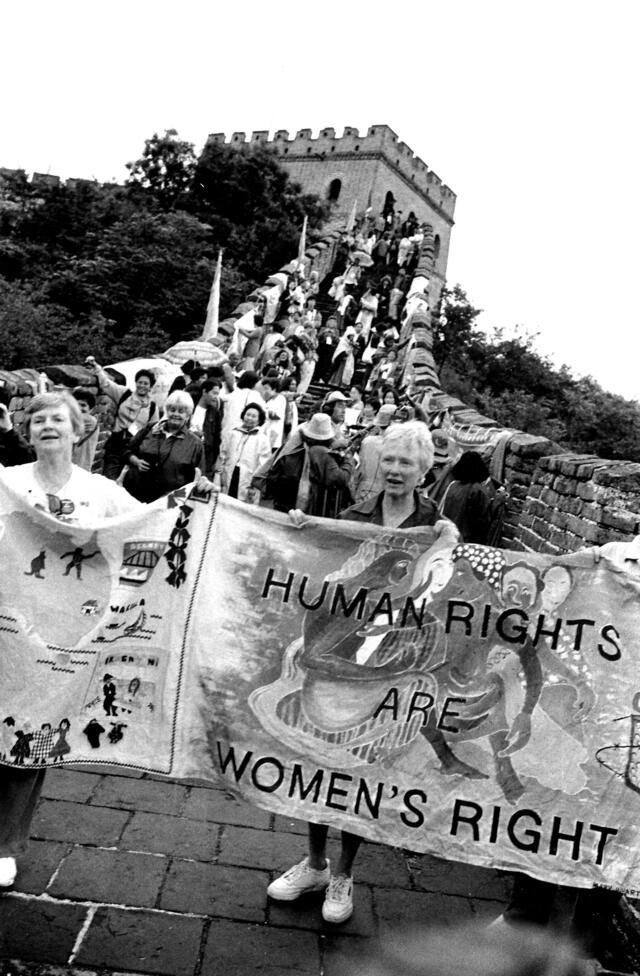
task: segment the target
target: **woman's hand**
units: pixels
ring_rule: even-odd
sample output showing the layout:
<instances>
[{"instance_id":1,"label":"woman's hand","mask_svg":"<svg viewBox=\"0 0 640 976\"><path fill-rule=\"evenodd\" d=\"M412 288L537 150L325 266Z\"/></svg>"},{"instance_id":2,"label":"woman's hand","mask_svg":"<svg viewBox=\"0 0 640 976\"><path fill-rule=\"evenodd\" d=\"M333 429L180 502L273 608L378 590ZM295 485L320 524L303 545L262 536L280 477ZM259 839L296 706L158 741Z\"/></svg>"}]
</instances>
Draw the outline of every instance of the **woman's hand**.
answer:
<instances>
[{"instance_id":1,"label":"woman's hand","mask_svg":"<svg viewBox=\"0 0 640 976\"><path fill-rule=\"evenodd\" d=\"M151 469L151 465L149 462L134 455L131 455L128 460L129 466L134 467L142 473L148 473Z\"/></svg>"},{"instance_id":2,"label":"woman's hand","mask_svg":"<svg viewBox=\"0 0 640 976\"><path fill-rule=\"evenodd\" d=\"M312 519L299 509L291 509L288 513L290 520L295 528L300 529L304 528Z\"/></svg>"},{"instance_id":3,"label":"woman's hand","mask_svg":"<svg viewBox=\"0 0 640 976\"><path fill-rule=\"evenodd\" d=\"M434 529L436 533L436 538L444 542L454 545L460 542L460 534L455 524L447 518L439 518L434 524Z\"/></svg>"},{"instance_id":4,"label":"woman's hand","mask_svg":"<svg viewBox=\"0 0 640 976\"><path fill-rule=\"evenodd\" d=\"M214 491L214 482L208 479L199 468L196 468L194 482L195 480L195 488L200 492Z\"/></svg>"}]
</instances>

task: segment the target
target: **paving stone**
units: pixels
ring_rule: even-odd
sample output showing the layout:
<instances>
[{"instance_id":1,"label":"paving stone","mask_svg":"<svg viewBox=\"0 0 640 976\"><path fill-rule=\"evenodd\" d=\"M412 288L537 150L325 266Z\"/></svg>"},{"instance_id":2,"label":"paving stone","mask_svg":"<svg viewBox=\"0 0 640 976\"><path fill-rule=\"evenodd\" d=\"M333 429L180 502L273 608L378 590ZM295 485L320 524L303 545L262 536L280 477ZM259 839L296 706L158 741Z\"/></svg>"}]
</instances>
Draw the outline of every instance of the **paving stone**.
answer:
<instances>
[{"instance_id":1,"label":"paving stone","mask_svg":"<svg viewBox=\"0 0 640 976\"><path fill-rule=\"evenodd\" d=\"M32 826L32 836L41 839L68 841L80 844L111 846L116 844L129 817L128 812L102 808L98 808L63 801L45 800L39 804Z\"/></svg>"},{"instance_id":2,"label":"paving stone","mask_svg":"<svg viewBox=\"0 0 640 976\"><path fill-rule=\"evenodd\" d=\"M501 899L493 900L482 898L472 898L471 903L474 919L481 924L488 924L493 921L501 915L504 909L506 903L506 899Z\"/></svg>"},{"instance_id":3,"label":"paving stone","mask_svg":"<svg viewBox=\"0 0 640 976\"><path fill-rule=\"evenodd\" d=\"M364 843L358 852L353 871L356 881L376 885L397 887L410 889L412 886L405 855L401 850L383 845Z\"/></svg>"},{"instance_id":4,"label":"paving stone","mask_svg":"<svg viewBox=\"0 0 640 976\"><path fill-rule=\"evenodd\" d=\"M275 815L273 823L274 829L281 832L287 832L307 836L308 830L308 822L279 815Z\"/></svg>"},{"instance_id":5,"label":"paving stone","mask_svg":"<svg viewBox=\"0 0 640 976\"><path fill-rule=\"evenodd\" d=\"M472 920L473 912L470 899L434 893L413 892L396 889L379 888L374 890L374 912L379 924L380 935L384 936L395 929L414 925L454 925Z\"/></svg>"},{"instance_id":6,"label":"paving stone","mask_svg":"<svg viewBox=\"0 0 640 976\"><path fill-rule=\"evenodd\" d=\"M177 816L182 811L189 789L173 783L112 777L105 777L96 790L91 800L91 805L129 809Z\"/></svg>"},{"instance_id":7,"label":"paving stone","mask_svg":"<svg viewBox=\"0 0 640 976\"><path fill-rule=\"evenodd\" d=\"M136 854L119 851L109 851L92 848L75 848L65 861L47 893L55 897L146 907L154 907L168 865L167 858L144 854Z\"/></svg>"},{"instance_id":8,"label":"paving stone","mask_svg":"<svg viewBox=\"0 0 640 976\"><path fill-rule=\"evenodd\" d=\"M199 862L173 860L163 888L159 907L165 910L195 914L214 915L232 919L260 922L265 922L267 898L266 891L270 878L266 872Z\"/></svg>"},{"instance_id":9,"label":"paving stone","mask_svg":"<svg viewBox=\"0 0 640 976\"><path fill-rule=\"evenodd\" d=\"M219 829L217 826L158 814L136 813L124 831L119 846L123 849L169 854L181 857L210 862L214 860Z\"/></svg>"},{"instance_id":10,"label":"paving stone","mask_svg":"<svg viewBox=\"0 0 640 976\"><path fill-rule=\"evenodd\" d=\"M203 976L244 976L255 971L262 976L280 976L289 972L303 976L320 976L320 955L317 935L313 933L214 920L208 934L202 969Z\"/></svg>"},{"instance_id":11,"label":"paving stone","mask_svg":"<svg viewBox=\"0 0 640 976\"><path fill-rule=\"evenodd\" d=\"M96 913L81 945L75 961L78 966L87 965L110 969L176 976L192 976L197 962L204 920L191 917L183 917L160 912L128 911L116 908L100 908Z\"/></svg>"},{"instance_id":12,"label":"paving stone","mask_svg":"<svg viewBox=\"0 0 640 976\"><path fill-rule=\"evenodd\" d=\"M271 814L221 791L200 788L192 790L186 801L182 815L187 818L218 823L238 824L266 829L270 826Z\"/></svg>"},{"instance_id":13,"label":"paving stone","mask_svg":"<svg viewBox=\"0 0 640 976\"><path fill-rule=\"evenodd\" d=\"M54 963L65 963L71 954L77 935L86 917L87 910L84 906L63 904L2 894L0 898L0 959L17 958Z\"/></svg>"},{"instance_id":14,"label":"paving stone","mask_svg":"<svg viewBox=\"0 0 640 976\"><path fill-rule=\"evenodd\" d=\"M419 890L436 892L471 897L504 900L510 887L509 877L498 871L442 859L427 855L414 855L410 857L411 872L415 887Z\"/></svg>"},{"instance_id":15,"label":"paving stone","mask_svg":"<svg viewBox=\"0 0 640 976\"><path fill-rule=\"evenodd\" d=\"M346 937L341 926L338 931L325 933L321 939L323 970L323 976L369 976L374 972L377 949L377 941L372 939L365 939L358 937Z\"/></svg>"},{"instance_id":16,"label":"paving stone","mask_svg":"<svg viewBox=\"0 0 640 976\"><path fill-rule=\"evenodd\" d=\"M67 769L56 769L48 772L43 785L42 798L56 799L84 803L88 800L92 793L100 782L102 777L98 775L78 772Z\"/></svg>"},{"instance_id":17,"label":"paving stone","mask_svg":"<svg viewBox=\"0 0 640 976\"><path fill-rule=\"evenodd\" d=\"M282 872L305 856L307 848L306 839L302 837L293 839L288 834L225 825L221 830L219 862L269 870L277 874Z\"/></svg>"},{"instance_id":18,"label":"paving stone","mask_svg":"<svg viewBox=\"0 0 640 976\"><path fill-rule=\"evenodd\" d=\"M279 902L269 899L269 924L275 926L305 929L321 932L335 931L335 926L324 922L321 914L324 892L307 894L292 902ZM346 922L339 925L340 932L351 935L372 936L376 930L371 889L366 885L356 883L354 890L354 911L352 917Z\"/></svg>"},{"instance_id":19,"label":"paving stone","mask_svg":"<svg viewBox=\"0 0 640 976\"><path fill-rule=\"evenodd\" d=\"M45 891L50 880L60 863L72 848L70 844L64 843L33 840L30 844L26 854L20 858L18 875L13 890L30 894L40 894Z\"/></svg>"}]
</instances>

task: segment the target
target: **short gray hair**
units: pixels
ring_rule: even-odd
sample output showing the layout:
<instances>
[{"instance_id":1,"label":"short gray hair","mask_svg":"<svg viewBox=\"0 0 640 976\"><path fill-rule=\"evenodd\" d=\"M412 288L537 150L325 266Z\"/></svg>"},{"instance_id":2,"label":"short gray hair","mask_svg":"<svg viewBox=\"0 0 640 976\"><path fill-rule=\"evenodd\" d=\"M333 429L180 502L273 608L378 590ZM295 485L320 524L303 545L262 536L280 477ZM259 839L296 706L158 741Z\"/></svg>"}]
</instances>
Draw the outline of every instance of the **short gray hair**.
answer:
<instances>
[{"instance_id":1,"label":"short gray hair","mask_svg":"<svg viewBox=\"0 0 640 976\"><path fill-rule=\"evenodd\" d=\"M168 407L173 405L189 409L189 415L192 416L194 409L194 403L192 397L188 393L183 390L176 390L170 394L165 402L165 412Z\"/></svg>"},{"instance_id":2,"label":"short gray hair","mask_svg":"<svg viewBox=\"0 0 640 976\"><path fill-rule=\"evenodd\" d=\"M384 433L382 446L383 450L390 443L394 444L400 441L406 441L418 455L421 468L424 474L433 467L435 452L430 430L423 421L410 421L402 424L391 424Z\"/></svg>"}]
</instances>

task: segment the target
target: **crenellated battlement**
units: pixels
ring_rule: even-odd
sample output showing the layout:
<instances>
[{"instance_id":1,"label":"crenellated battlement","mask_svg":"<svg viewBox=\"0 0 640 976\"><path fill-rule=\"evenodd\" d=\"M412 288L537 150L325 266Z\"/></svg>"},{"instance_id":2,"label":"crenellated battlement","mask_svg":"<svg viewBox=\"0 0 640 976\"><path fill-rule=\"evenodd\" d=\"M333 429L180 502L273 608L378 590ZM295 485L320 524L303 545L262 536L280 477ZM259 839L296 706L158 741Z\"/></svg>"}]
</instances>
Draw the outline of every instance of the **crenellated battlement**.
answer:
<instances>
[{"instance_id":1,"label":"crenellated battlement","mask_svg":"<svg viewBox=\"0 0 640 976\"><path fill-rule=\"evenodd\" d=\"M34 172L29 179L25 171L20 169L13 169L5 167L0 167L0 189L3 183L9 183L14 180L23 180L35 189L52 189L64 186L70 189L76 189L83 186L97 185L97 181L79 177L63 179L57 175Z\"/></svg>"},{"instance_id":2,"label":"crenellated battlement","mask_svg":"<svg viewBox=\"0 0 640 976\"><path fill-rule=\"evenodd\" d=\"M276 130L271 140L268 130L254 130L248 139L246 132L234 132L228 141L224 133L209 134L208 143L227 144L241 148L259 144L271 147L281 156L291 160L332 160L379 157L384 159L388 165L415 186L416 191L427 195L449 218L453 217L457 196L426 163L411 150L387 124L371 125L363 136L356 127L345 127L341 136L336 136L336 131L333 127L322 128L315 138L311 129L301 129L291 138L288 130Z\"/></svg>"}]
</instances>

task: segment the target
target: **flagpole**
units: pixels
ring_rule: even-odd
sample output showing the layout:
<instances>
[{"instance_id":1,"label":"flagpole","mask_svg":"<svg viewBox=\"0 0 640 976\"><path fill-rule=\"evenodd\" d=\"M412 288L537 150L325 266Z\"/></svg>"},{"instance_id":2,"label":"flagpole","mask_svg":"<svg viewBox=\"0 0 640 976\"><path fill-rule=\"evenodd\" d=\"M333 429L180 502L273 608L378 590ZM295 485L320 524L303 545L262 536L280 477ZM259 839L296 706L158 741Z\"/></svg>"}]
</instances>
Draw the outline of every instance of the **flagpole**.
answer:
<instances>
[{"instance_id":1,"label":"flagpole","mask_svg":"<svg viewBox=\"0 0 640 976\"><path fill-rule=\"evenodd\" d=\"M220 284L221 280L222 260L223 249L220 248L218 254L214 276L208 303L206 319L202 334L201 339L205 341L210 340L216 337L218 332L219 318Z\"/></svg>"},{"instance_id":2,"label":"flagpole","mask_svg":"<svg viewBox=\"0 0 640 976\"><path fill-rule=\"evenodd\" d=\"M305 214L301 233L299 243L297 261L298 268L303 267L306 250L306 243L308 216Z\"/></svg>"},{"instance_id":3,"label":"flagpole","mask_svg":"<svg viewBox=\"0 0 640 976\"><path fill-rule=\"evenodd\" d=\"M347 233L351 233L355 226L357 210L357 199L354 199L353 206L345 229Z\"/></svg>"}]
</instances>

